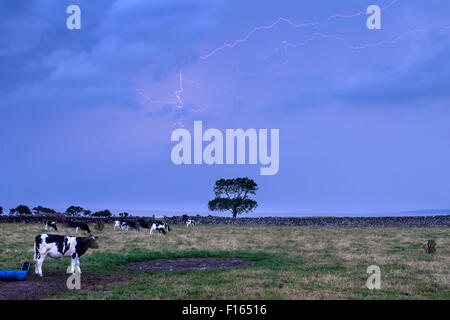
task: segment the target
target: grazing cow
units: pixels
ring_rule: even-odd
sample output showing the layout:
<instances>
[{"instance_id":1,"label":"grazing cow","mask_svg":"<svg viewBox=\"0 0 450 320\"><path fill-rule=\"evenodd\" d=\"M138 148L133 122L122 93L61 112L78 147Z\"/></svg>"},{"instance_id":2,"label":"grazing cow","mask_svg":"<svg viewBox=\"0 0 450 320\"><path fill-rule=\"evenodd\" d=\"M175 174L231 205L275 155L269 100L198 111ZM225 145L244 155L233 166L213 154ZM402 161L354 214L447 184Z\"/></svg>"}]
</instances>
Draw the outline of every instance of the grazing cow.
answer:
<instances>
[{"instance_id":1,"label":"grazing cow","mask_svg":"<svg viewBox=\"0 0 450 320\"><path fill-rule=\"evenodd\" d=\"M116 230L116 228L121 228L121 221L116 220L115 222L114 220L114 230Z\"/></svg>"},{"instance_id":2,"label":"grazing cow","mask_svg":"<svg viewBox=\"0 0 450 320\"><path fill-rule=\"evenodd\" d=\"M148 222L147 222L143 219L139 219L137 222L138 225L143 228L148 229L150 228L150 226Z\"/></svg>"},{"instance_id":3,"label":"grazing cow","mask_svg":"<svg viewBox=\"0 0 450 320\"><path fill-rule=\"evenodd\" d=\"M76 229L76 233L78 233L79 228L80 229L85 231L90 234L91 234L91 232L88 225L85 223L80 222L76 221L70 221L69 220L68 225L70 228L74 228Z\"/></svg>"},{"instance_id":4,"label":"grazing cow","mask_svg":"<svg viewBox=\"0 0 450 320\"><path fill-rule=\"evenodd\" d=\"M165 234L169 231L171 231L171 230L169 226L166 222L155 220L153 222L149 232L151 234L153 234L153 230L154 232L155 230L159 232L159 234Z\"/></svg>"},{"instance_id":5,"label":"grazing cow","mask_svg":"<svg viewBox=\"0 0 450 320\"><path fill-rule=\"evenodd\" d=\"M51 220L47 220L43 223L45 223L45 230L48 230L48 228L52 228L53 230L57 231L57 227L55 221Z\"/></svg>"},{"instance_id":6,"label":"grazing cow","mask_svg":"<svg viewBox=\"0 0 450 320\"><path fill-rule=\"evenodd\" d=\"M190 219L186 221L186 225L189 229L189 227L194 227L196 223L194 220L192 220Z\"/></svg>"},{"instance_id":7,"label":"grazing cow","mask_svg":"<svg viewBox=\"0 0 450 320\"><path fill-rule=\"evenodd\" d=\"M136 232L140 231L139 226L136 222L130 221L123 221L121 226L122 230L124 230L128 231L130 228L135 229Z\"/></svg>"},{"instance_id":8,"label":"grazing cow","mask_svg":"<svg viewBox=\"0 0 450 320\"><path fill-rule=\"evenodd\" d=\"M164 227L166 232L171 231L170 226L165 222L161 222Z\"/></svg>"},{"instance_id":9,"label":"grazing cow","mask_svg":"<svg viewBox=\"0 0 450 320\"><path fill-rule=\"evenodd\" d=\"M42 265L47 255L48 256L55 259L65 257L71 257L71 272L75 273L75 266L77 267L77 271L81 273L79 262L79 258L84 255L89 248L97 248L99 247L96 241L97 237L92 236L88 237L78 237L49 234L42 234L35 237L34 252L35 274L42 276Z\"/></svg>"}]
</instances>

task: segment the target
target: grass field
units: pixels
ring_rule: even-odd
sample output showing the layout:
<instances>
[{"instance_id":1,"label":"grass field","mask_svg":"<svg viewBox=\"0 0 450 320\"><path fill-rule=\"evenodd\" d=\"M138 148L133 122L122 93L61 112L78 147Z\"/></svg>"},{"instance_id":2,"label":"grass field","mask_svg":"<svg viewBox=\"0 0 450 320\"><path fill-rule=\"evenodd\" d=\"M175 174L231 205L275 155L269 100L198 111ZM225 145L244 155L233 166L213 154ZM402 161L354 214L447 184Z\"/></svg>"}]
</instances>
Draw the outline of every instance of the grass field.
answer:
<instances>
[{"instance_id":1,"label":"grass field","mask_svg":"<svg viewBox=\"0 0 450 320\"><path fill-rule=\"evenodd\" d=\"M200 225L190 231L184 226L174 225L167 236L150 235L146 232L135 232L113 231L113 225L106 225L102 232L93 232L98 237L99 249L90 251L81 260L82 274L114 274L119 279L102 291L90 290L69 291L47 297L51 299L450 299L450 230L446 228L368 228L346 227L297 227ZM255 260L253 265L237 268L200 271L157 272L129 270L124 267L125 263L152 259L175 257L235 257ZM16 224L0 224L0 269L17 269L24 260L33 260L33 243L35 235L46 232L41 225ZM46 258L43 268L44 276L57 273L64 274L71 259L56 259ZM381 290L368 290L365 285L368 275L365 271L370 264L381 267ZM420 246L429 239L434 239L438 245L436 254L427 254ZM62 228L60 234L73 235L73 231ZM34 277L34 265L30 276Z\"/></svg>"}]
</instances>

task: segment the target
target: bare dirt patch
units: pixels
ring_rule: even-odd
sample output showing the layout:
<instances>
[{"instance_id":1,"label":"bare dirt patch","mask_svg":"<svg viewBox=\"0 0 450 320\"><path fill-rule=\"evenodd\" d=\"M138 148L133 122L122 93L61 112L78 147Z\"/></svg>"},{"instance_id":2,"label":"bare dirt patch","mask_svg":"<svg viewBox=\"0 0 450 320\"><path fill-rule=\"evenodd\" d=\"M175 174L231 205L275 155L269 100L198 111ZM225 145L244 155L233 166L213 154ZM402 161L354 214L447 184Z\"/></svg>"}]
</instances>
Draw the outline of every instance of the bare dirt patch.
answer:
<instances>
[{"instance_id":1,"label":"bare dirt patch","mask_svg":"<svg viewBox=\"0 0 450 320\"><path fill-rule=\"evenodd\" d=\"M226 258L228 259L220 258L178 258L174 259L158 259L132 263L127 264L127 267L132 269L139 270L164 271L198 270L220 269L225 268L229 268L241 266L250 265L254 263L253 261L239 258Z\"/></svg>"},{"instance_id":2,"label":"bare dirt patch","mask_svg":"<svg viewBox=\"0 0 450 320\"><path fill-rule=\"evenodd\" d=\"M0 300L36 300L51 297L51 295L70 291L66 285L67 280L70 275L54 274L41 277L31 274L23 281L10 281L0 280ZM126 279L119 274L81 274L81 290L101 291L106 290L111 285L126 281Z\"/></svg>"}]
</instances>

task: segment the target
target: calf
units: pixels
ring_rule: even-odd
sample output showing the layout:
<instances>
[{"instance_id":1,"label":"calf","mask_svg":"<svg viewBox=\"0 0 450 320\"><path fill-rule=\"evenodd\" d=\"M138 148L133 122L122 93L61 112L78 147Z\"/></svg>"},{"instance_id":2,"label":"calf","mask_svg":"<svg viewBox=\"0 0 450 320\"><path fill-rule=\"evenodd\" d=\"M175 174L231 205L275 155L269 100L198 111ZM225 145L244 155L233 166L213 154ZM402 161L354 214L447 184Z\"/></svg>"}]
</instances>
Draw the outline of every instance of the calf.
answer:
<instances>
[{"instance_id":1,"label":"calf","mask_svg":"<svg viewBox=\"0 0 450 320\"><path fill-rule=\"evenodd\" d=\"M69 220L68 225L70 228L74 228L76 229L76 233L78 233L79 228L80 229L85 231L90 234L91 234L91 232L88 225L85 223L80 222L76 221L70 221Z\"/></svg>"},{"instance_id":2,"label":"calf","mask_svg":"<svg viewBox=\"0 0 450 320\"><path fill-rule=\"evenodd\" d=\"M115 221L114 222L114 230L116 230L116 228L121 228L121 222L117 220Z\"/></svg>"},{"instance_id":3,"label":"calf","mask_svg":"<svg viewBox=\"0 0 450 320\"><path fill-rule=\"evenodd\" d=\"M189 229L189 227L194 227L196 223L194 220L192 220L190 219L186 221L186 225Z\"/></svg>"},{"instance_id":4,"label":"calf","mask_svg":"<svg viewBox=\"0 0 450 320\"><path fill-rule=\"evenodd\" d=\"M165 234L169 231L171 231L169 225L165 222L155 220L152 224L149 233L152 234L155 230L159 232L159 234Z\"/></svg>"},{"instance_id":5,"label":"calf","mask_svg":"<svg viewBox=\"0 0 450 320\"><path fill-rule=\"evenodd\" d=\"M35 237L34 252L35 274L42 276L42 265L47 255L48 256L55 259L65 257L71 257L71 272L75 273L75 265L79 273L81 273L79 265L79 258L84 255L89 248L97 248L99 247L96 241L97 237L92 236L88 237L78 237L49 234L42 234Z\"/></svg>"},{"instance_id":6,"label":"calf","mask_svg":"<svg viewBox=\"0 0 450 320\"><path fill-rule=\"evenodd\" d=\"M45 226L45 230L48 230L48 228L52 228L53 230L57 231L57 227L55 221L49 220L47 220L44 222Z\"/></svg>"},{"instance_id":7,"label":"calf","mask_svg":"<svg viewBox=\"0 0 450 320\"><path fill-rule=\"evenodd\" d=\"M124 230L128 231L130 227L131 228L136 230L134 231L139 231L139 225L136 223L132 221L123 221L121 226L122 230Z\"/></svg>"},{"instance_id":8,"label":"calf","mask_svg":"<svg viewBox=\"0 0 450 320\"><path fill-rule=\"evenodd\" d=\"M155 222L163 226L166 232L171 231L170 226L165 222L159 221L157 221Z\"/></svg>"}]
</instances>

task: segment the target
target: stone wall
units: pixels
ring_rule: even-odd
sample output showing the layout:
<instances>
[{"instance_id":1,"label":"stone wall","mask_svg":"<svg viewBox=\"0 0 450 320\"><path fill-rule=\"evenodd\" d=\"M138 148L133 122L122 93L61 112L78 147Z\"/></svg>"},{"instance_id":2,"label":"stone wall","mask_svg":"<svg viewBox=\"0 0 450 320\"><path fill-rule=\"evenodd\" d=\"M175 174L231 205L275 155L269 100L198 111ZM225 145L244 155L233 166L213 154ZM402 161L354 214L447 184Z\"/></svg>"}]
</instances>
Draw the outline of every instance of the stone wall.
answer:
<instances>
[{"instance_id":1,"label":"stone wall","mask_svg":"<svg viewBox=\"0 0 450 320\"><path fill-rule=\"evenodd\" d=\"M204 224L248 225L262 225L285 226L353 226L376 227L450 227L450 214L443 216L417 216L395 217L325 217L299 218L272 217L250 218L239 218L235 219L224 217L206 216L194 216L188 217L197 223ZM178 224L183 223L182 217L165 217L168 224Z\"/></svg>"},{"instance_id":2,"label":"stone wall","mask_svg":"<svg viewBox=\"0 0 450 320\"><path fill-rule=\"evenodd\" d=\"M240 218L234 219L226 217L208 216L188 216L199 224L236 225L260 225L283 226L353 226L376 227L450 227L450 215L442 215L440 216L416 216L394 217L323 217L301 218L269 217ZM0 218L0 223L43 223L47 218L43 216L31 216L27 217L3 215ZM113 223L114 220L118 220L118 217L76 217L75 220L90 223L94 223L98 221L105 223ZM168 224L185 224L181 216L174 216L172 217L163 217ZM64 222L68 219L64 217L52 217L58 224ZM126 220L149 219L151 217L130 217Z\"/></svg>"}]
</instances>

